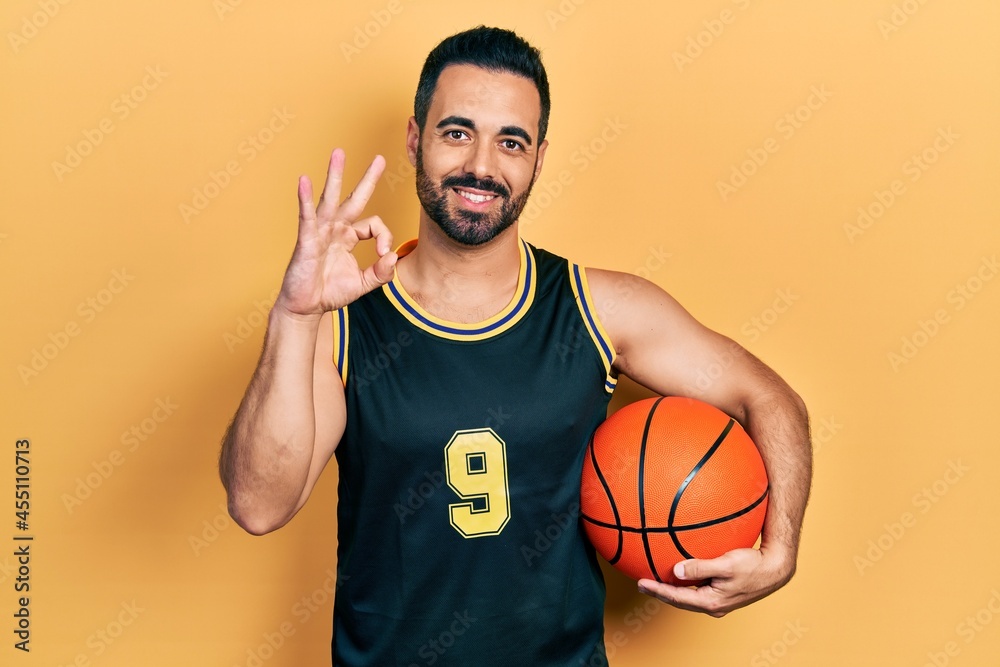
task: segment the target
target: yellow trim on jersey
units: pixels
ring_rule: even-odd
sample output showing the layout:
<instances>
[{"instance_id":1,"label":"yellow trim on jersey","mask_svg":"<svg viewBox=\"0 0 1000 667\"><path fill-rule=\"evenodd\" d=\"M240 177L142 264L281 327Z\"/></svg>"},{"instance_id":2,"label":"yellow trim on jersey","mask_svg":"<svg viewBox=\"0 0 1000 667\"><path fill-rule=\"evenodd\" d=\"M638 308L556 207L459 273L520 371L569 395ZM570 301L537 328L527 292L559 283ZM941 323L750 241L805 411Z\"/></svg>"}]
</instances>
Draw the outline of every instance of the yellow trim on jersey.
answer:
<instances>
[{"instance_id":1,"label":"yellow trim on jersey","mask_svg":"<svg viewBox=\"0 0 1000 667\"><path fill-rule=\"evenodd\" d=\"M513 297L506 307L498 313L484 321L473 323L463 323L453 322L436 317L422 308L405 289L397 276L383 286L383 292L391 304L409 321L415 326L436 336L452 340L469 341L478 341L498 335L514 326L528 311L534 299L537 280L537 263L527 243L519 238L520 266L517 285ZM401 250L410 251L415 245L415 241L401 245Z\"/></svg>"},{"instance_id":2,"label":"yellow trim on jersey","mask_svg":"<svg viewBox=\"0 0 1000 667\"><path fill-rule=\"evenodd\" d=\"M575 299L582 318L589 334L605 367L606 375L605 388L609 393L613 392L617 384L617 379L613 374L613 365L616 358L616 351L596 312L585 269L576 264L568 262L568 268L570 275L570 281Z\"/></svg>"},{"instance_id":3,"label":"yellow trim on jersey","mask_svg":"<svg viewBox=\"0 0 1000 667\"><path fill-rule=\"evenodd\" d=\"M338 369L343 383L346 387L349 359L348 355L349 333L349 319L347 306L332 312L333 344L333 362Z\"/></svg>"}]
</instances>

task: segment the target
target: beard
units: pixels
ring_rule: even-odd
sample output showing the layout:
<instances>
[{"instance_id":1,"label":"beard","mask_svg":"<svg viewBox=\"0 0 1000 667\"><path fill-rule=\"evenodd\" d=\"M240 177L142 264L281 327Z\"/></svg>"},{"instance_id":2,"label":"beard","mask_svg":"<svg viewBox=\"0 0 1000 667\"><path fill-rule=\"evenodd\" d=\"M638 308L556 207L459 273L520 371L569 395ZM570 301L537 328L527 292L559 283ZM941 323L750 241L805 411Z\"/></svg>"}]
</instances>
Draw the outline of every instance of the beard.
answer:
<instances>
[{"instance_id":1,"label":"beard","mask_svg":"<svg viewBox=\"0 0 1000 667\"><path fill-rule=\"evenodd\" d=\"M534 177L524 192L513 197L506 186L491 179L481 180L470 174L445 177L438 186L427 175L423 167L422 150L418 144L416 155L416 188L419 201L428 215L450 239L465 246L478 246L491 241L517 221L527 202L534 183ZM457 187L466 187L496 194L501 199L499 208L482 212L465 210L448 204L447 190Z\"/></svg>"}]
</instances>

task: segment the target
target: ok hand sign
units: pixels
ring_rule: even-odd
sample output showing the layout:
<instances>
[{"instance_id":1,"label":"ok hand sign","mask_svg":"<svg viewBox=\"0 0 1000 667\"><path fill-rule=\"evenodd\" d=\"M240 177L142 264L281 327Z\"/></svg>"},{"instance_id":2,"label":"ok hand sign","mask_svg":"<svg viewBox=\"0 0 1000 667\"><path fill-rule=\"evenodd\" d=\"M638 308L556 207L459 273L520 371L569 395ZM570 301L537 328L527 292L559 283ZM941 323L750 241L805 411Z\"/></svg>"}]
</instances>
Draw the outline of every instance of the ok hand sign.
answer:
<instances>
[{"instance_id":1,"label":"ok hand sign","mask_svg":"<svg viewBox=\"0 0 1000 667\"><path fill-rule=\"evenodd\" d=\"M393 237L379 216L360 217L385 167L384 157L376 156L353 192L341 203L340 198L345 159L342 149L335 149L331 155L326 183L318 205L314 207L312 185L308 176L300 176L298 184L299 214L298 239L275 304L293 316L319 318L324 312L339 309L391 279L394 273L397 255L390 251ZM362 271L351 252L360 240L374 239L379 260Z\"/></svg>"}]
</instances>

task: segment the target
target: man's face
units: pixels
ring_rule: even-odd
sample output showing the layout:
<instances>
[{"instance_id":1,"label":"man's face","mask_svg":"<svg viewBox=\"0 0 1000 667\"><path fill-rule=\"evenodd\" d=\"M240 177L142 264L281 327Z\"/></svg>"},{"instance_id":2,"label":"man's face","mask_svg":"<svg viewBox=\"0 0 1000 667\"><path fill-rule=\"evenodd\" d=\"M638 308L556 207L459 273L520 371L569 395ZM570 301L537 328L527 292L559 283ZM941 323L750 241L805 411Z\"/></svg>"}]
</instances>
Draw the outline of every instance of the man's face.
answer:
<instances>
[{"instance_id":1,"label":"man's face","mask_svg":"<svg viewBox=\"0 0 1000 667\"><path fill-rule=\"evenodd\" d=\"M472 247L486 243L508 228L517 220L527 201L532 185L540 172L547 143L536 140L541 109L537 89L530 79L508 73L495 73L470 65L451 65L444 69L439 78L422 133L412 117L408 128L407 147L416 168L417 194L424 211L452 240Z\"/></svg>"}]
</instances>

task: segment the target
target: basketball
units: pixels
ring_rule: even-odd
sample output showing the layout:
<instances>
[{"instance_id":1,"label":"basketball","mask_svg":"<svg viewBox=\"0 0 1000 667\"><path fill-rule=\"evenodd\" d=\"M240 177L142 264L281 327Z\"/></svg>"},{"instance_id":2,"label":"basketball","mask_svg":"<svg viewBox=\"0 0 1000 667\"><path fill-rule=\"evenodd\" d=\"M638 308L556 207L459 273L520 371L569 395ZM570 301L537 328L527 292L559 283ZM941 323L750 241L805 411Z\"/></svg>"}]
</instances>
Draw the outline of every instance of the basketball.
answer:
<instances>
[{"instance_id":1,"label":"basketball","mask_svg":"<svg viewBox=\"0 0 1000 667\"><path fill-rule=\"evenodd\" d=\"M673 576L673 566L684 559L712 559L734 549L753 547L762 529L767 503L768 483L764 465L757 448L738 422L709 404L691 398L661 397L642 400L621 408L599 426L588 445L582 474L581 516L586 534L598 553L621 572L634 579L646 578L676 585L694 585Z\"/></svg>"}]
</instances>

